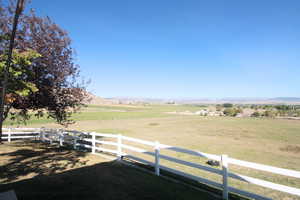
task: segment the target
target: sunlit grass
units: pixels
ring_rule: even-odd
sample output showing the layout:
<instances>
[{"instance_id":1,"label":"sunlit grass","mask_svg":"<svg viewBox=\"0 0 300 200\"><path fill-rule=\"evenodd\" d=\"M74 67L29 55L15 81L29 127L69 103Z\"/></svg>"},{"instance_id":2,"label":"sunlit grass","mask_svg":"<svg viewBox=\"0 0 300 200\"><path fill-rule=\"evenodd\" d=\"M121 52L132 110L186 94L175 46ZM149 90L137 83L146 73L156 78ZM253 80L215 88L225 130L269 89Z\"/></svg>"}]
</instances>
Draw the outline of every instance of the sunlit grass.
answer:
<instances>
[{"instance_id":1,"label":"sunlit grass","mask_svg":"<svg viewBox=\"0 0 300 200\"><path fill-rule=\"evenodd\" d=\"M233 158L295 170L300 170L300 155L297 149L300 149L300 121L296 120L290 120L262 118L208 117L194 115L192 116L173 114L168 114L168 112L179 112L186 111L195 112L204 108L200 106L186 105L160 105L134 106L127 106L120 105L116 106L89 106L72 117L77 122L68 128L85 131L120 134L152 141L158 141L161 143L185 148L219 155L226 154ZM230 169L243 174L260 178L278 183L300 188L300 181L285 177L268 174L252 170L230 166ZM230 182L235 186L250 190L279 199L286 198L285 194L271 191L263 188L259 188L235 181ZM211 174L203 173L199 170L166 162L167 165L201 176L219 180L219 178ZM60 127L50 120L45 118L39 119L33 118L28 122L28 126ZM204 164L200 159L185 155L180 155L175 153L175 155L190 161L197 162Z\"/></svg>"}]
</instances>

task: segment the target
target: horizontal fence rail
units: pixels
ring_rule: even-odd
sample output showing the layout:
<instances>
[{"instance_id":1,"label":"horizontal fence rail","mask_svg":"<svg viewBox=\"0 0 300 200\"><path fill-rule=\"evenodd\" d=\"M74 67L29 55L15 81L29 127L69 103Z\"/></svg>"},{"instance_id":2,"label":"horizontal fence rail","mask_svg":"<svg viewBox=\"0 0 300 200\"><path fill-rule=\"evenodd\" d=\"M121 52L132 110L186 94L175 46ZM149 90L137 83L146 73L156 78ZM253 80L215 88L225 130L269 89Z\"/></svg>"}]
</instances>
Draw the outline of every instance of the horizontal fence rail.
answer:
<instances>
[{"instance_id":1,"label":"horizontal fence rail","mask_svg":"<svg viewBox=\"0 0 300 200\"><path fill-rule=\"evenodd\" d=\"M3 133L2 140L8 140L6 141L11 142L12 140L21 139L29 138L33 138L37 139L40 133L40 128L3 128Z\"/></svg>"},{"instance_id":2,"label":"horizontal fence rail","mask_svg":"<svg viewBox=\"0 0 300 200\"><path fill-rule=\"evenodd\" d=\"M3 128L3 135L2 139L9 141L16 139L21 139L34 138L43 141L47 141L51 144L56 142L61 146L65 144L73 145L74 149L83 148L90 149L92 153L103 152L116 155L120 161L123 158L130 159L153 167L155 175L160 176L160 170L162 170L205 184L222 189L223 193L223 199L229 199L228 193L231 192L244 196L256 199L266 200L271 199L266 197L229 186L228 179L231 178L244 182L253 184L282 192L288 193L293 195L300 196L300 189L271 182L235 173L229 171L229 165L235 165L252 169L263 171L295 178L300 178L300 172L298 171L280 168L231 158L226 155L215 155L168 145L162 144L156 141L150 141L114 134L74 131L58 129L36 128ZM222 176L222 183L218 183L214 181L188 173L160 164L160 160L164 160L198 169L218 175ZM161 150L167 150L218 161L221 165L221 169L206 166L202 164L196 163L161 154ZM122 151L125 149L131 151L148 155L154 158L153 162L149 161ZM132 144L145 145L153 150L146 150L146 149L126 144L123 142L129 142ZM104 147L101 145L107 145L113 148ZM108 138L111 140L104 140Z\"/></svg>"}]
</instances>

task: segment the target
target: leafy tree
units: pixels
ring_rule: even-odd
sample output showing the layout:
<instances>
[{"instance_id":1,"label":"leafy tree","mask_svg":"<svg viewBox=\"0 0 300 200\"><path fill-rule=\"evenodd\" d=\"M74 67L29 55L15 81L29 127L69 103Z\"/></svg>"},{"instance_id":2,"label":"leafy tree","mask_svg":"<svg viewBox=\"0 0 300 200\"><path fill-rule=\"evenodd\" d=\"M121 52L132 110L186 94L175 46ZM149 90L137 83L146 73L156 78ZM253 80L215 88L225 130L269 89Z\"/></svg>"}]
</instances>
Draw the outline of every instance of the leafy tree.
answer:
<instances>
[{"instance_id":1,"label":"leafy tree","mask_svg":"<svg viewBox=\"0 0 300 200\"><path fill-rule=\"evenodd\" d=\"M257 111L256 111L252 113L251 116L252 117L260 117L262 115Z\"/></svg>"},{"instance_id":2,"label":"leafy tree","mask_svg":"<svg viewBox=\"0 0 300 200\"><path fill-rule=\"evenodd\" d=\"M241 107L237 107L239 108L236 108L236 113L238 114L239 113L243 113L243 109Z\"/></svg>"},{"instance_id":3,"label":"leafy tree","mask_svg":"<svg viewBox=\"0 0 300 200\"><path fill-rule=\"evenodd\" d=\"M256 108L254 107L256 106L252 104L250 107L252 109Z\"/></svg>"},{"instance_id":4,"label":"leafy tree","mask_svg":"<svg viewBox=\"0 0 300 200\"><path fill-rule=\"evenodd\" d=\"M28 120L32 113L39 117L46 114L48 118L54 118L59 124L66 125L74 122L70 118L72 113L76 112L83 106L86 99L86 91L84 86L85 82L78 82L79 74L79 66L74 63L74 51L71 45L71 41L66 31L62 29L48 18L38 18L32 10L29 14L25 14L20 16L16 37L14 49L13 62L9 72L9 77L8 92L6 96L4 118L10 117L13 119L22 119L23 121ZM3 6L0 0L0 77L3 77L3 68L5 59L7 55L8 43L13 18L12 15L13 5L7 7Z\"/></svg>"},{"instance_id":5,"label":"leafy tree","mask_svg":"<svg viewBox=\"0 0 300 200\"><path fill-rule=\"evenodd\" d=\"M230 116L234 117L238 115L236 114L242 113L242 110L241 109L233 108L225 108L223 112L225 116Z\"/></svg>"},{"instance_id":6,"label":"leafy tree","mask_svg":"<svg viewBox=\"0 0 300 200\"><path fill-rule=\"evenodd\" d=\"M288 105L277 105L274 107L278 110L285 111L292 110L293 107Z\"/></svg>"},{"instance_id":7,"label":"leafy tree","mask_svg":"<svg viewBox=\"0 0 300 200\"><path fill-rule=\"evenodd\" d=\"M30 50L20 53L14 50L12 58L13 58L11 67L8 70L8 74L9 80L8 84L7 93L5 97L5 101L6 107L4 114L4 119L8 117L8 113L14 102L22 98L25 98L31 94L38 91L38 89L35 84L31 81L27 78L33 75L29 68L29 67L34 59L40 57L40 55L34 51ZM4 68L6 64L7 55L1 53L0 58L0 79L4 80L3 79L4 72Z\"/></svg>"},{"instance_id":8,"label":"leafy tree","mask_svg":"<svg viewBox=\"0 0 300 200\"><path fill-rule=\"evenodd\" d=\"M263 114L262 115L266 117L272 117L272 118L276 116L276 111L269 110L265 110Z\"/></svg>"},{"instance_id":9,"label":"leafy tree","mask_svg":"<svg viewBox=\"0 0 300 200\"><path fill-rule=\"evenodd\" d=\"M233 109L229 108L225 108L227 109L224 109L223 114L226 116L232 116L233 113Z\"/></svg>"},{"instance_id":10,"label":"leafy tree","mask_svg":"<svg viewBox=\"0 0 300 200\"><path fill-rule=\"evenodd\" d=\"M216 107L216 111L221 111L222 110L222 106L219 104L217 104Z\"/></svg>"},{"instance_id":11,"label":"leafy tree","mask_svg":"<svg viewBox=\"0 0 300 200\"><path fill-rule=\"evenodd\" d=\"M229 108L233 107L233 104L229 103L224 103L223 106L225 108Z\"/></svg>"}]
</instances>

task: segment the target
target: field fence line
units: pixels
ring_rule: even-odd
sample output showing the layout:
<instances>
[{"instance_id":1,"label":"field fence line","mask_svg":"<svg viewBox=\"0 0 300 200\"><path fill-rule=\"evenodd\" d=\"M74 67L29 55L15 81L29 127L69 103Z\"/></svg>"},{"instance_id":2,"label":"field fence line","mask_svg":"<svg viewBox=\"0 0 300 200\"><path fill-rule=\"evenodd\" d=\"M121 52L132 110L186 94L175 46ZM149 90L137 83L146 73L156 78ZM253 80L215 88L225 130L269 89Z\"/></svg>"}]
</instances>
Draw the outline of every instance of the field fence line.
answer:
<instances>
[{"instance_id":1,"label":"field fence line","mask_svg":"<svg viewBox=\"0 0 300 200\"><path fill-rule=\"evenodd\" d=\"M231 172L228 167L232 164L257 170L264 171L295 178L300 178L300 172L298 171L270 166L231 158L227 155L215 155L168 145L161 144L157 141L149 141L145 140L121 135L122 134L111 134L91 132L84 132L73 130L42 128L3 128L3 134L2 139L5 139L9 142L16 139L26 139L31 138L52 144L57 142L61 147L65 144L72 145L74 149L78 149L78 147L90 149L91 153L95 154L99 151L112 154L116 156L118 160L122 160L124 157L153 167L155 175L160 176L160 170L164 170L189 179L221 189L223 199L229 200L229 191L247 197L257 199L266 200L270 198L253 193L245 191L229 186L228 178L232 178L244 182L253 184L293 195L300 196L300 189L271 182L243 175ZM161 159L198 169L222 176L222 182L221 184L211 180L171 168L160 164ZM178 152L198 157L214 160L220 163L222 169L218 169L200 164L161 154L162 149ZM123 152L123 148L135 152L146 154L154 157L154 162L148 161L139 157ZM152 151L147 150L129 145L123 142L128 141L132 143L146 145L152 148ZM110 149L97 146L97 144L103 144L113 146L115 147ZM111 138L116 141L105 141L104 138Z\"/></svg>"}]
</instances>

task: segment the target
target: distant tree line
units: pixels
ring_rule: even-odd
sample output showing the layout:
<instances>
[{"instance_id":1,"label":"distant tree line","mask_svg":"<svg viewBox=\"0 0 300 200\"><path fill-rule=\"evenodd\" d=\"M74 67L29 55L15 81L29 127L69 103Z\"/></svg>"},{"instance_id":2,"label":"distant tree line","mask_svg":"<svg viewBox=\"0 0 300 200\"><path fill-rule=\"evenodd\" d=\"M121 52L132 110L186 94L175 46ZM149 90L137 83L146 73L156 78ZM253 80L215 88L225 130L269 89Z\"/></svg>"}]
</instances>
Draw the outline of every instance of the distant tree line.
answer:
<instances>
[{"instance_id":1,"label":"distant tree line","mask_svg":"<svg viewBox=\"0 0 300 200\"><path fill-rule=\"evenodd\" d=\"M225 103L223 104L217 104L216 107L216 111L223 111L224 116L230 116L234 117L238 115L243 113L245 109L250 109L254 111L253 113L252 111L251 117L300 117L300 105L286 105L282 104L282 105L261 104L239 104L235 105L230 103Z\"/></svg>"}]
</instances>

